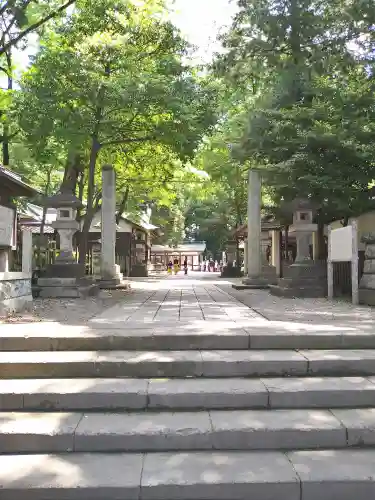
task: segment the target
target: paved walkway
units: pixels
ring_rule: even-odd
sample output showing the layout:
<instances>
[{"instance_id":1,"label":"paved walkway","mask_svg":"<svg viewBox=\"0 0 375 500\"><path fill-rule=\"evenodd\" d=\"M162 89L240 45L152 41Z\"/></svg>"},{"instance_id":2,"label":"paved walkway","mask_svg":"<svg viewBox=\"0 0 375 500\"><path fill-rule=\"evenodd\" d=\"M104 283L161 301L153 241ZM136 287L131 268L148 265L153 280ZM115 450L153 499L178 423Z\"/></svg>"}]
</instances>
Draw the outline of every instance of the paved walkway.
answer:
<instances>
[{"instance_id":1,"label":"paved walkway","mask_svg":"<svg viewBox=\"0 0 375 500\"><path fill-rule=\"evenodd\" d=\"M115 328L116 324L123 326L125 322L133 325L137 324L142 325L152 323L194 323L204 321L216 321L234 323L255 320L264 320L262 316L217 286L220 282L219 275L208 273L195 273L190 276L177 275L163 279L153 279L138 281L132 283L133 294L125 301L105 311L88 322L93 326L102 325Z\"/></svg>"},{"instance_id":2,"label":"paved walkway","mask_svg":"<svg viewBox=\"0 0 375 500\"><path fill-rule=\"evenodd\" d=\"M148 325L177 324L209 328L208 321L212 325L225 323L226 328L264 325L281 327L285 329L328 330L339 329L343 331L371 334L375 331L375 308L364 306L353 306L349 301L341 300L331 302L326 299L294 299L274 297L266 290L255 290L237 291L230 286L237 280L222 280L217 273L201 273L197 272L186 276L180 275L164 278L152 278L145 280L139 280L132 283L133 293L122 302L91 319L88 324L94 328L102 327L111 328L123 327L125 322L129 327L138 328Z\"/></svg>"}]
</instances>

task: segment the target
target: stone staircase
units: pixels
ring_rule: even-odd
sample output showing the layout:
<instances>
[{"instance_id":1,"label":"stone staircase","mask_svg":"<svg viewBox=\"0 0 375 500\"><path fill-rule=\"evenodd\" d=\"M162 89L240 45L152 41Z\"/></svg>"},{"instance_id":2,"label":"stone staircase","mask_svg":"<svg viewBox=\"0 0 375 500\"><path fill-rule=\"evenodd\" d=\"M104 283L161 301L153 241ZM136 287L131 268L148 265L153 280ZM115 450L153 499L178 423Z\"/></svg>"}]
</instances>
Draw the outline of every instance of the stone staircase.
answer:
<instances>
[{"instance_id":1,"label":"stone staircase","mask_svg":"<svg viewBox=\"0 0 375 500\"><path fill-rule=\"evenodd\" d=\"M358 500L375 498L375 334L342 332L335 329L284 330L264 321L254 326L231 328L223 322L220 329L190 325L148 325L141 327L95 330L83 327L56 326L46 329L37 324L30 325L28 337L23 334L22 327L4 328L0 338L0 500L283 500Z\"/></svg>"}]
</instances>

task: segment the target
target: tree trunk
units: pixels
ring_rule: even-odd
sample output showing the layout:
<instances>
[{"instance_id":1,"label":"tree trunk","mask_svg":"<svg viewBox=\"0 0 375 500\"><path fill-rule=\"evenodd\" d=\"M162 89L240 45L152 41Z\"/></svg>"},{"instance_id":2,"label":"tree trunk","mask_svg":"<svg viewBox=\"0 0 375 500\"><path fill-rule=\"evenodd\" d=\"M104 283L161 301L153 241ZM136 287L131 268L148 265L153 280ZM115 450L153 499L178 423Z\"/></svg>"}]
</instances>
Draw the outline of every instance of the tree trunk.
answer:
<instances>
[{"instance_id":1,"label":"tree trunk","mask_svg":"<svg viewBox=\"0 0 375 500\"><path fill-rule=\"evenodd\" d=\"M10 163L9 142L9 125L6 120L3 126L2 154L3 165L7 167ZM7 75L7 90L10 91L13 89L12 64L12 58L10 48L6 53Z\"/></svg>"},{"instance_id":2,"label":"tree trunk","mask_svg":"<svg viewBox=\"0 0 375 500\"><path fill-rule=\"evenodd\" d=\"M288 260L288 247L289 243L288 238L289 225L286 225L285 228L284 235L285 233L284 248L284 258L287 263Z\"/></svg>"},{"instance_id":3,"label":"tree trunk","mask_svg":"<svg viewBox=\"0 0 375 500\"><path fill-rule=\"evenodd\" d=\"M82 204L83 200L84 187L85 177L85 173L83 169L82 169L79 180L78 191L78 198L81 202ZM77 221L80 221L82 217L82 208L79 208L77 211Z\"/></svg>"},{"instance_id":4,"label":"tree trunk","mask_svg":"<svg viewBox=\"0 0 375 500\"><path fill-rule=\"evenodd\" d=\"M98 90L97 99L97 104L94 117L94 126L92 136L92 140L88 172L88 179L87 200L86 213L84 218L84 222L81 234L79 240L79 264L85 264L86 260L86 255L88 248L88 236L94 213L93 209L95 186L95 169L98 156L101 146L99 139L99 134L101 122L103 115L103 106L105 95L105 86L102 82ZM110 65L106 64L104 71L106 77L110 77Z\"/></svg>"},{"instance_id":5,"label":"tree trunk","mask_svg":"<svg viewBox=\"0 0 375 500\"><path fill-rule=\"evenodd\" d=\"M42 239L44 239L44 235L45 225L47 211L48 207L45 203L43 206L42 218L40 228L40 232L37 245L38 265L39 268L41 263L41 258L40 254ZM50 186L51 180L52 169L47 170L47 175L46 182L44 192L44 200L46 199L49 194L50 190Z\"/></svg>"},{"instance_id":6,"label":"tree trunk","mask_svg":"<svg viewBox=\"0 0 375 500\"><path fill-rule=\"evenodd\" d=\"M98 156L100 149L100 145L96 137L93 137L88 170L88 180L87 199L86 212L82 229L79 240L79 264L85 264L88 247L88 236L94 213L93 207L94 203L94 193L95 169Z\"/></svg>"},{"instance_id":7,"label":"tree trunk","mask_svg":"<svg viewBox=\"0 0 375 500\"><path fill-rule=\"evenodd\" d=\"M326 252L326 248L324 234L324 223L318 223L317 238L317 256L319 261L325 260L327 257Z\"/></svg>"}]
</instances>

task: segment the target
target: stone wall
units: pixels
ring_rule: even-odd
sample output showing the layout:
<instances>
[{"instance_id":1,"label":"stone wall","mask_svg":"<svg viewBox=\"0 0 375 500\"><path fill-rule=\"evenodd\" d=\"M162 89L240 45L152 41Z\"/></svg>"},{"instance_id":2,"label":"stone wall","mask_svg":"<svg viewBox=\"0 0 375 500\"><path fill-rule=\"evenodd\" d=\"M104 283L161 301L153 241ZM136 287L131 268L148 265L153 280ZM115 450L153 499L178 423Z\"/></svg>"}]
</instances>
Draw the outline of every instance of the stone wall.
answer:
<instances>
[{"instance_id":1,"label":"stone wall","mask_svg":"<svg viewBox=\"0 0 375 500\"><path fill-rule=\"evenodd\" d=\"M19 312L30 307L32 300L31 279L31 275L20 272L0 272L0 317L15 312Z\"/></svg>"}]
</instances>

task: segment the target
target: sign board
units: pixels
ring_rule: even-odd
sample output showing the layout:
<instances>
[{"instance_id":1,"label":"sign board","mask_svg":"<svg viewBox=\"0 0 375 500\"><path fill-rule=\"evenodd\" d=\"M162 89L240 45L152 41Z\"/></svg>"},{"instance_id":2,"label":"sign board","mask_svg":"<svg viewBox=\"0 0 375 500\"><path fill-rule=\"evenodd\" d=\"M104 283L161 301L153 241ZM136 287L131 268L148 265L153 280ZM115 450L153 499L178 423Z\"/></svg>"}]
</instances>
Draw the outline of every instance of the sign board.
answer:
<instances>
[{"instance_id":1,"label":"sign board","mask_svg":"<svg viewBox=\"0 0 375 500\"><path fill-rule=\"evenodd\" d=\"M353 304L359 304L358 289L358 250L357 221L353 220L350 225L337 229L332 229L330 225L328 228L328 255L327 268L328 290L328 298L333 299L333 262L351 262L352 299Z\"/></svg>"},{"instance_id":2,"label":"sign board","mask_svg":"<svg viewBox=\"0 0 375 500\"><path fill-rule=\"evenodd\" d=\"M13 250L16 245L16 214L15 209L8 207L0 205L0 247L11 247Z\"/></svg>"},{"instance_id":3,"label":"sign board","mask_svg":"<svg viewBox=\"0 0 375 500\"><path fill-rule=\"evenodd\" d=\"M353 225L348 225L348 226L333 230L330 231L331 262L347 262L352 260L353 250L352 240L353 236Z\"/></svg>"}]
</instances>

